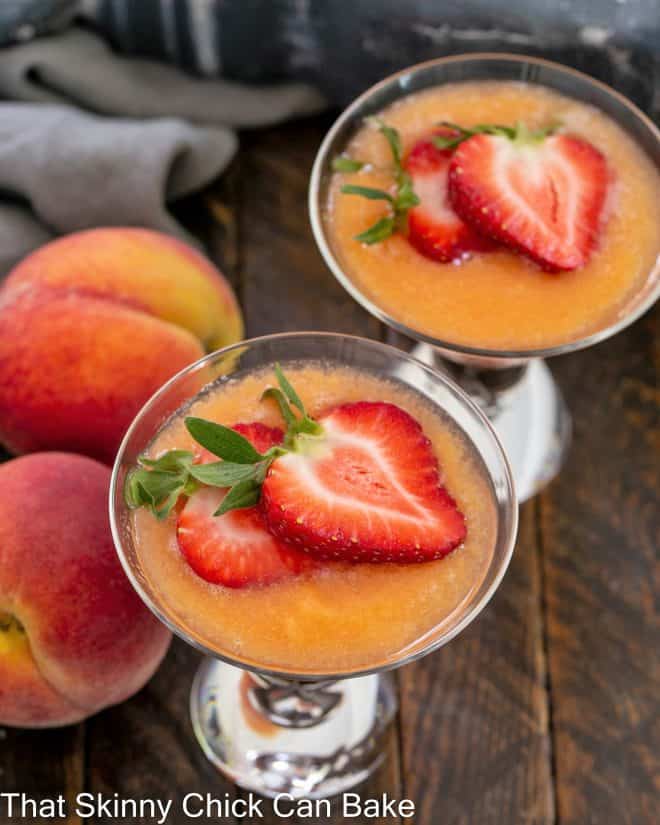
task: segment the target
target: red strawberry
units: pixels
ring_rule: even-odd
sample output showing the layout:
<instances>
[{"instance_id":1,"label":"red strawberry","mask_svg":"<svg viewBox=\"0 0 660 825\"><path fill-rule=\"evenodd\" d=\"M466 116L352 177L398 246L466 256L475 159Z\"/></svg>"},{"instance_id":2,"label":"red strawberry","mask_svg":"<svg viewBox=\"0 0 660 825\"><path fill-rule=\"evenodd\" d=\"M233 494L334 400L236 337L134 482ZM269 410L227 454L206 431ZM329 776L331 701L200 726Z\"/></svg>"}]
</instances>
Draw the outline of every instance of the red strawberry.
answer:
<instances>
[{"instance_id":1,"label":"red strawberry","mask_svg":"<svg viewBox=\"0 0 660 825\"><path fill-rule=\"evenodd\" d=\"M179 516L177 524L177 537L179 546L187 561L196 573L206 581L231 587L241 587L253 584L267 584L298 573L310 565L310 561L306 554L295 548L289 546L266 530L262 513L258 507L233 510L217 517L213 516L226 491L208 488L203 488L191 496Z\"/></svg>"},{"instance_id":2,"label":"red strawberry","mask_svg":"<svg viewBox=\"0 0 660 825\"><path fill-rule=\"evenodd\" d=\"M262 489L261 503L270 531L288 541L298 543L318 559L338 558L347 561L381 561L414 562L439 558L451 552L466 536L465 520L448 493L440 484L438 465L430 444L418 423L406 412L393 404L381 402L358 402L338 406L317 419L324 432L324 440L315 440L308 452L291 452L277 459L271 466Z\"/></svg>"},{"instance_id":3,"label":"red strawberry","mask_svg":"<svg viewBox=\"0 0 660 825\"><path fill-rule=\"evenodd\" d=\"M517 137L511 138L504 135L477 134L462 142L452 157L449 170L449 194L451 203L458 214L480 231L528 256L548 271L571 270L584 265L596 243L608 186L608 168L604 157L593 145L581 138L560 134L543 137L523 134L518 126Z\"/></svg>"},{"instance_id":4,"label":"red strawberry","mask_svg":"<svg viewBox=\"0 0 660 825\"><path fill-rule=\"evenodd\" d=\"M421 254L436 261L447 262L459 260L474 251L487 251L495 246L492 241L480 234L457 215L448 200L447 177L453 150L437 148L432 141L432 136L421 140L414 145L406 160L405 167L412 180L413 188L421 203L408 211L408 240ZM446 129L440 129L432 134L451 138L452 132Z\"/></svg>"},{"instance_id":5,"label":"red strawberry","mask_svg":"<svg viewBox=\"0 0 660 825\"><path fill-rule=\"evenodd\" d=\"M231 587L241 587L252 584L267 584L298 573L311 565L308 556L297 549L289 546L268 532L261 511L258 506L234 510L217 517L213 517L226 491L215 488L203 488L190 497L179 515L177 523L177 537L179 546L187 561L196 573L207 581ZM268 427L260 423L234 425L234 429L248 439L260 453L282 442L283 434L280 429ZM203 461L216 461L216 457L204 450Z\"/></svg>"}]
</instances>

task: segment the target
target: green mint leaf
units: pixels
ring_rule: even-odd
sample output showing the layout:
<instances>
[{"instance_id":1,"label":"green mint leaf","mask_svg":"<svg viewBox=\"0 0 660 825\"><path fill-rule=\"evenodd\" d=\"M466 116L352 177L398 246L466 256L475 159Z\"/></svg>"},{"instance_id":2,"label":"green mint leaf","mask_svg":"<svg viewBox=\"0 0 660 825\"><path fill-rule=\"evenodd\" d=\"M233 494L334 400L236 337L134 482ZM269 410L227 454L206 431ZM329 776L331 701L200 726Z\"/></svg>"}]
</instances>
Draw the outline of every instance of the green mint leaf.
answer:
<instances>
[{"instance_id":1,"label":"green mint leaf","mask_svg":"<svg viewBox=\"0 0 660 825\"><path fill-rule=\"evenodd\" d=\"M435 135L432 139L433 144L440 149L447 149L456 147L465 140L475 135L482 134L503 137L523 143L537 142L554 133L560 124L554 124L536 131L529 131L524 122L517 122L514 127L498 124L488 124L480 123L470 128L466 128L454 123L442 121L438 125L452 130L456 135Z\"/></svg>"},{"instance_id":2,"label":"green mint leaf","mask_svg":"<svg viewBox=\"0 0 660 825\"><path fill-rule=\"evenodd\" d=\"M344 194L351 194L361 196L371 200L385 200L392 204L393 200L391 195L385 191L375 188L349 184L341 186L341 192Z\"/></svg>"},{"instance_id":3,"label":"green mint leaf","mask_svg":"<svg viewBox=\"0 0 660 825\"><path fill-rule=\"evenodd\" d=\"M241 509L255 505L259 501L260 491L260 485L254 480L245 480L233 486L223 499L218 509L215 511L214 516L219 516L229 511L236 509Z\"/></svg>"},{"instance_id":4,"label":"green mint leaf","mask_svg":"<svg viewBox=\"0 0 660 825\"><path fill-rule=\"evenodd\" d=\"M401 170L401 166L402 150L400 137L398 132L395 128L388 125L378 118L374 118L374 121L385 138L389 145L397 172Z\"/></svg>"},{"instance_id":5,"label":"green mint leaf","mask_svg":"<svg viewBox=\"0 0 660 825\"><path fill-rule=\"evenodd\" d=\"M175 489L161 502L160 506L154 508L153 512L159 520L164 520L169 516L172 510L176 505L183 488L182 485Z\"/></svg>"},{"instance_id":6,"label":"green mint leaf","mask_svg":"<svg viewBox=\"0 0 660 825\"><path fill-rule=\"evenodd\" d=\"M160 470L178 472L188 469L192 464L194 460L194 455L191 451L173 449L156 459L150 459L144 456L139 457L139 463L144 466Z\"/></svg>"},{"instance_id":7,"label":"green mint leaf","mask_svg":"<svg viewBox=\"0 0 660 825\"><path fill-rule=\"evenodd\" d=\"M257 476L259 464L242 464L222 461L212 463L196 465L191 468L190 473L193 478L205 485L220 487L230 487L242 481L253 479Z\"/></svg>"},{"instance_id":8,"label":"green mint leaf","mask_svg":"<svg viewBox=\"0 0 660 825\"><path fill-rule=\"evenodd\" d=\"M195 479L191 476L189 476L182 489L182 494L189 497L200 488L200 483Z\"/></svg>"},{"instance_id":9,"label":"green mint leaf","mask_svg":"<svg viewBox=\"0 0 660 825\"><path fill-rule=\"evenodd\" d=\"M341 155L334 158L332 162L332 167L334 171L348 173L360 171L364 167L365 163L352 159L345 155Z\"/></svg>"},{"instance_id":10,"label":"green mint leaf","mask_svg":"<svg viewBox=\"0 0 660 825\"><path fill-rule=\"evenodd\" d=\"M127 504L131 509L135 509L151 502L150 498L142 486L140 480L140 473L145 472L137 469L132 469L127 476L124 489L124 497Z\"/></svg>"},{"instance_id":11,"label":"green mint leaf","mask_svg":"<svg viewBox=\"0 0 660 825\"><path fill-rule=\"evenodd\" d=\"M411 176L406 172L402 172L397 195L395 202L395 210L400 211L407 210L419 204L420 200L414 191Z\"/></svg>"},{"instance_id":12,"label":"green mint leaf","mask_svg":"<svg viewBox=\"0 0 660 825\"><path fill-rule=\"evenodd\" d=\"M273 460L294 446L297 436L302 433L320 435L323 431L322 426L308 416L301 399L284 374L279 364L275 364L274 369L280 388L269 388L263 393L262 398L272 398L277 402L281 413L287 425L283 447L275 447L267 452L266 457ZM300 418L296 417L292 408L297 409L300 414Z\"/></svg>"},{"instance_id":13,"label":"green mint leaf","mask_svg":"<svg viewBox=\"0 0 660 825\"><path fill-rule=\"evenodd\" d=\"M297 420L292 412L286 397L280 388L270 387L264 391L261 397L263 399L272 399L276 401L287 426L289 428L295 425Z\"/></svg>"},{"instance_id":14,"label":"green mint leaf","mask_svg":"<svg viewBox=\"0 0 660 825\"><path fill-rule=\"evenodd\" d=\"M304 433L310 435L318 436L323 434L323 429L321 424L306 416L298 422L296 429L296 433Z\"/></svg>"},{"instance_id":15,"label":"green mint leaf","mask_svg":"<svg viewBox=\"0 0 660 825\"><path fill-rule=\"evenodd\" d=\"M470 135L482 133L491 135L507 137L514 140L517 135L518 127L510 127L494 124L477 124L472 130L466 130Z\"/></svg>"},{"instance_id":16,"label":"green mint leaf","mask_svg":"<svg viewBox=\"0 0 660 825\"><path fill-rule=\"evenodd\" d=\"M391 206L391 213L383 217L365 231L354 237L360 243L373 244L383 241L397 231L407 233L407 212L421 202L414 190L411 177L402 166L402 142L398 131L378 118L374 117L366 120L375 125L387 141L392 155L394 167L394 181L396 185L396 195L393 196L385 190L348 184L341 187L341 193L359 195L369 199L387 201Z\"/></svg>"},{"instance_id":17,"label":"green mint leaf","mask_svg":"<svg viewBox=\"0 0 660 825\"><path fill-rule=\"evenodd\" d=\"M306 416L306 412L303 404L297 393L284 374L278 362L276 363L274 369L276 377L282 391L290 403L300 412L302 416Z\"/></svg>"},{"instance_id":18,"label":"green mint leaf","mask_svg":"<svg viewBox=\"0 0 660 825\"><path fill-rule=\"evenodd\" d=\"M275 455L270 459L265 460L256 465L255 466L255 481L260 487L265 480L268 471L274 459L279 456ZM281 450L279 455L285 454L286 451Z\"/></svg>"},{"instance_id":19,"label":"green mint leaf","mask_svg":"<svg viewBox=\"0 0 660 825\"><path fill-rule=\"evenodd\" d=\"M394 216L389 216L381 219L373 225L363 232L355 236L356 240L370 245L384 240L390 237L395 230L396 222Z\"/></svg>"},{"instance_id":20,"label":"green mint leaf","mask_svg":"<svg viewBox=\"0 0 660 825\"><path fill-rule=\"evenodd\" d=\"M143 506L147 507L160 519L166 518L174 507L179 497L186 487L188 478L186 474L136 468L127 477L124 494L128 506L133 509Z\"/></svg>"},{"instance_id":21,"label":"green mint leaf","mask_svg":"<svg viewBox=\"0 0 660 825\"><path fill-rule=\"evenodd\" d=\"M202 486L229 488L214 516L220 515L234 509L250 507L258 502L262 485L273 461L286 453L300 436L319 436L323 428L307 415L301 399L284 374L279 364L275 364L274 369L280 388L269 388L262 397L270 397L276 400L287 423L285 445L272 447L263 455L257 452L250 442L234 430L208 420L192 417L185 418L186 428L197 442L223 460L205 464L195 464L194 452L183 450L172 450L155 459L140 457L138 465L129 472L126 479L124 494L128 506L132 508L146 506L159 519L167 518L181 496L191 496ZM294 408L300 413L300 418L295 415Z\"/></svg>"},{"instance_id":22,"label":"green mint leaf","mask_svg":"<svg viewBox=\"0 0 660 825\"><path fill-rule=\"evenodd\" d=\"M440 121L437 125L448 129L458 134L452 137L461 136L468 137L474 134L474 130L463 127L453 122L447 121Z\"/></svg>"},{"instance_id":23,"label":"green mint leaf","mask_svg":"<svg viewBox=\"0 0 660 825\"><path fill-rule=\"evenodd\" d=\"M462 136L450 136L434 135L431 141L435 147L441 150L450 149L459 145L464 139Z\"/></svg>"},{"instance_id":24,"label":"green mint leaf","mask_svg":"<svg viewBox=\"0 0 660 825\"><path fill-rule=\"evenodd\" d=\"M204 419L193 417L186 417L185 422L186 428L197 442L215 455L227 461L242 464L254 464L264 457L254 449L250 442L237 432L225 426Z\"/></svg>"},{"instance_id":25,"label":"green mint leaf","mask_svg":"<svg viewBox=\"0 0 660 825\"><path fill-rule=\"evenodd\" d=\"M138 469L134 473L129 483L129 488L136 493L136 500L155 506L175 490L181 489L186 480L179 474L152 470Z\"/></svg>"}]
</instances>

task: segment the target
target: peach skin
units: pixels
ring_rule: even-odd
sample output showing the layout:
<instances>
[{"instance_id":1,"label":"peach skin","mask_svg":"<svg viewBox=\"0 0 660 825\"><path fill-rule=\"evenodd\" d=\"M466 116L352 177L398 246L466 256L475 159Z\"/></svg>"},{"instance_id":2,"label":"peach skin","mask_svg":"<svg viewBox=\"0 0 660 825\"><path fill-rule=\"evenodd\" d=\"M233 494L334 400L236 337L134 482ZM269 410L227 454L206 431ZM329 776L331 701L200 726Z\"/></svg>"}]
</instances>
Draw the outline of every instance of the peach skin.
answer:
<instances>
[{"instance_id":1,"label":"peach skin","mask_svg":"<svg viewBox=\"0 0 660 825\"><path fill-rule=\"evenodd\" d=\"M16 454L45 449L73 450L112 463L122 435L137 411L164 381L206 352L239 340L243 333L242 314L229 284L207 259L181 242L147 229L109 228L80 232L51 242L27 257L11 271L0 291L0 441Z\"/></svg>"},{"instance_id":2,"label":"peach skin","mask_svg":"<svg viewBox=\"0 0 660 825\"><path fill-rule=\"evenodd\" d=\"M150 679L167 651L171 634L144 606L124 574L112 543L107 506L110 472L105 466L87 457L63 453L38 453L9 461L0 466L0 586L0 725L27 727L50 727L72 723L131 696Z\"/></svg>"}]
</instances>

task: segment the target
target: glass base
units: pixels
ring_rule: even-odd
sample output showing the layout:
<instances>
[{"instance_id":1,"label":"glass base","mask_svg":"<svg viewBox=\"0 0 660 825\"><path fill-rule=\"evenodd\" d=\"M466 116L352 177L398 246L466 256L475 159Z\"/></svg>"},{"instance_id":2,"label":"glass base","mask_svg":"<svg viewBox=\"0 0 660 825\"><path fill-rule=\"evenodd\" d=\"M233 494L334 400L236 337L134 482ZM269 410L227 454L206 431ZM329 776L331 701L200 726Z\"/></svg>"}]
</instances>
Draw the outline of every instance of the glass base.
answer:
<instances>
[{"instance_id":1,"label":"glass base","mask_svg":"<svg viewBox=\"0 0 660 825\"><path fill-rule=\"evenodd\" d=\"M264 678L211 658L206 658L197 672L191 696L191 715L196 736L207 758L229 779L245 789L270 797L285 793L295 798L324 798L346 791L366 779L380 763L384 755L384 737L397 709L396 693L392 677L387 673L328 683L304 683Z\"/></svg>"},{"instance_id":2,"label":"glass base","mask_svg":"<svg viewBox=\"0 0 660 825\"><path fill-rule=\"evenodd\" d=\"M476 370L451 364L444 360L431 345L417 344L412 351L412 355L450 375L485 412L500 437L513 472L518 500L522 502L532 497L556 476L560 469L569 446L571 437L571 420L567 407L547 365L540 359L532 359L523 367L511 370Z\"/></svg>"}]
</instances>

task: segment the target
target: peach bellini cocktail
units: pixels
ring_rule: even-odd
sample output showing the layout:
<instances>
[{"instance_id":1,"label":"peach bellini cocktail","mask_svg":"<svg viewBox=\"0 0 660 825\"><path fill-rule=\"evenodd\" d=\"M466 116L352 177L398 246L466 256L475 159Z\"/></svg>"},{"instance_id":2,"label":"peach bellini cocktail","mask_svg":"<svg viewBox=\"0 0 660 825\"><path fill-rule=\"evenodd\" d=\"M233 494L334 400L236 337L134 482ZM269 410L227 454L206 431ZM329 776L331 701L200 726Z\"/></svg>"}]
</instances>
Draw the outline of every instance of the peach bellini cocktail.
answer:
<instances>
[{"instance_id":1,"label":"peach bellini cocktail","mask_svg":"<svg viewBox=\"0 0 660 825\"><path fill-rule=\"evenodd\" d=\"M356 784L380 759L380 739L397 705L386 670L417 657L452 638L481 609L505 570L515 533L515 500L505 457L487 422L458 389L432 371L390 347L345 336L302 334L254 340L204 360L165 387L135 422L116 465L113 507L117 543L129 574L147 602L175 631L213 657L202 666L193 695L193 720L204 751L219 768L242 785L262 792L325 796Z\"/></svg>"},{"instance_id":2,"label":"peach bellini cocktail","mask_svg":"<svg viewBox=\"0 0 660 825\"><path fill-rule=\"evenodd\" d=\"M529 497L557 472L570 436L569 415L541 357L579 349L602 340L632 322L654 302L660 288L660 143L658 130L645 115L613 90L578 72L546 61L511 55L465 55L420 64L382 81L356 100L333 125L316 158L310 189L310 210L316 239L330 269L358 301L390 326L420 342L415 354L449 371L488 413L502 438L513 467L520 499Z\"/></svg>"}]
</instances>

